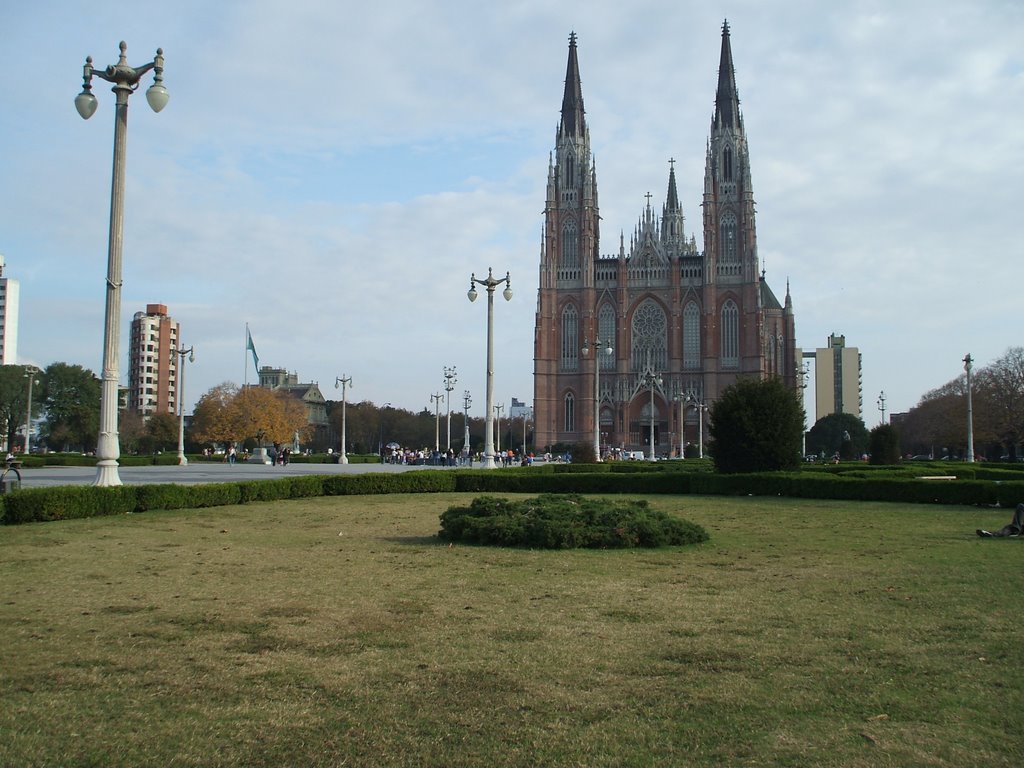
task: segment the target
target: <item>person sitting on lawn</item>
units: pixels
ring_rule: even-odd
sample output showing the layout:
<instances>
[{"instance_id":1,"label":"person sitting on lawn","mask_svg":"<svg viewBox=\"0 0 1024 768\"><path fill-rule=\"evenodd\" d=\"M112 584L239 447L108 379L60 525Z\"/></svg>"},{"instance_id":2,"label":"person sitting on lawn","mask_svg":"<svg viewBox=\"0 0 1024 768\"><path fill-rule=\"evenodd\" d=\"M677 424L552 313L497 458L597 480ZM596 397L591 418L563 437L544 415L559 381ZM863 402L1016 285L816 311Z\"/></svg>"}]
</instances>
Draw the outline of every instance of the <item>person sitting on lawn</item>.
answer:
<instances>
[{"instance_id":1,"label":"person sitting on lawn","mask_svg":"<svg viewBox=\"0 0 1024 768\"><path fill-rule=\"evenodd\" d=\"M1012 521L1007 525L998 531L992 532L981 529L976 530L978 536L983 537L1019 537L1024 529L1024 503L1020 503L1016 507Z\"/></svg>"}]
</instances>

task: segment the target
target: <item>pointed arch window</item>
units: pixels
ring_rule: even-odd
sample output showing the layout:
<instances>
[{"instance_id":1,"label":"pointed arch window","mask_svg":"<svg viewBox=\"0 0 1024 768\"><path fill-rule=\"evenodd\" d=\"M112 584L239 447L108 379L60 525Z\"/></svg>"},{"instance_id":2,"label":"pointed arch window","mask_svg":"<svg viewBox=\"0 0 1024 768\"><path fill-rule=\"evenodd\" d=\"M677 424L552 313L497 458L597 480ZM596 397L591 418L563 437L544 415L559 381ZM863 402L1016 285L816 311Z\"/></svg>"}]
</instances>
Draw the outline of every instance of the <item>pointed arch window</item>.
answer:
<instances>
[{"instance_id":1,"label":"pointed arch window","mask_svg":"<svg viewBox=\"0 0 1024 768\"><path fill-rule=\"evenodd\" d=\"M724 149L722 158L723 162L723 180L726 182L733 182L733 154L732 147L727 144Z\"/></svg>"},{"instance_id":2,"label":"pointed arch window","mask_svg":"<svg viewBox=\"0 0 1024 768\"><path fill-rule=\"evenodd\" d=\"M650 365L657 371L667 369L667 322L664 309L653 299L648 298L639 305L633 314L631 332L631 363L634 371L643 371Z\"/></svg>"},{"instance_id":3,"label":"pointed arch window","mask_svg":"<svg viewBox=\"0 0 1024 768\"><path fill-rule=\"evenodd\" d=\"M575 432L575 400L573 392L568 392L565 396L563 404L564 416L564 432Z\"/></svg>"},{"instance_id":4,"label":"pointed arch window","mask_svg":"<svg viewBox=\"0 0 1024 768\"><path fill-rule=\"evenodd\" d=\"M721 311L721 349L722 367L732 369L739 367L739 313L737 304L730 298L725 303Z\"/></svg>"},{"instance_id":5,"label":"pointed arch window","mask_svg":"<svg viewBox=\"0 0 1024 768\"><path fill-rule=\"evenodd\" d=\"M564 168L563 185L567 188L575 186L575 159L574 154L570 151L566 151L564 158Z\"/></svg>"},{"instance_id":6,"label":"pointed arch window","mask_svg":"<svg viewBox=\"0 0 1024 768\"><path fill-rule=\"evenodd\" d=\"M570 304L563 309L561 319L561 370L566 371L574 371L578 370L580 344L579 339L579 321L577 309L574 305Z\"/></svg>"},{"instance_id":7,"label":"pointed arch window","mask_svg":"<svg viewBox=\"0 0 1024 768\"><path fill-rule=\"evenodd\" d=\"M731 212L727 212L722 217L720 221L720 262L724 265L733 265L739 262L737 241L738 237L736 216Z\"/></svg>"},{"instance_id":8,"label":"pointed arch window","mask_svg":"<svg viewBox=\"0 0 1024 768\"><path fill-rule=\"evenodd\" d=\"M768 371L772 374L778 374L777 359L777 354L776 339L774 335L770 335L768 341Z\"/></svg>"},{"instance_id":9,"label":"pointed arch window","mask_svg":"<svg viewBox=\"0 0 1024 768\"><path fill-rule=\"evenodd\" d=\"M573 269L579 267L579 240L578 233L575 222L569 222L564 225L562 235L562 267Z\"/></svg>"},{"instance_id":10,"label":"pointed arch window","mask_svg":"<svg viewBox=\"0 0 1024 768\"><path fill-rule=\"evenodd\" d=\"M692 371L700 368L701 351L700 346L700 312L696 303L691 301L685 307L683 313L683 367Z\"/></svg>"},{"instance_id":11,"label":"pointed arch window","mask_svg":"<svg viewBox=\"0 0 1024 768\"><path fill-rule=\"evenodd\" d=\"M601 307L598 317L598 334L604 349L609 344L614 352L610 355L601 351L599 357L601 370L614 370L615 366L616 326L616 314L612 306L606 304Z\"/></svg>"}]
</instances>

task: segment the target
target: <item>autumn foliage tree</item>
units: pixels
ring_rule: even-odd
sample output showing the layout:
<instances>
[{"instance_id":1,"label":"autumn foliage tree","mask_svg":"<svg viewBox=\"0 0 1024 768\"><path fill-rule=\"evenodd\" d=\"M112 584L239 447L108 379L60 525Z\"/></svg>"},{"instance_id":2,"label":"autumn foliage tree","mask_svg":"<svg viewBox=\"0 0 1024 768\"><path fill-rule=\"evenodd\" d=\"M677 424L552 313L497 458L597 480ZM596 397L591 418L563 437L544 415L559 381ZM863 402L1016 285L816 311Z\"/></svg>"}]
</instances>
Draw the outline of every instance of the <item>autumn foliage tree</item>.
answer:
<instances>
[{"instance_id":1,"label":"autumn foliage tree","mask_svg":"<svg viewBox=\"0 0 1024 768\"><path fill-rule=\"evenodd\" d=\"M209 389L198 401L194 409L191 431L193 439L201 443L232 443L240 438L232 422L231 409L234 399L238 393L238 388L228 381Z\"/></svg>"},{"instance_id":2,"label":"autumn foliage tree","mask_svg":"<svg viewBox=\"0 0 1024 768\"><path fill-rule=\"evenodd\" d=\"M307 438L310 429L305 408L302 403L283 391L254 386L240 389L231 383L223 383L206 392L196 404L193 418L192 435L198 442L223 443L236 443L253 437L261 444L265 442L278 443L290 442L298 432L301 440Z\"/></svg>"},{"instance_id":3,"label":"autumn foliage tree","mask_svg":"<svg viewBox=\"0 0 1024 768\"><path fill-rule=\"evenodd\" d=\"M254 437L260 442L283 443L290 442L298 432L301 440L308 436L309 428L305 406L286 392L253 386L242 389L234 397L231 409L231 420L237 435L242 439Z\"/></svg>"}]
</instances>

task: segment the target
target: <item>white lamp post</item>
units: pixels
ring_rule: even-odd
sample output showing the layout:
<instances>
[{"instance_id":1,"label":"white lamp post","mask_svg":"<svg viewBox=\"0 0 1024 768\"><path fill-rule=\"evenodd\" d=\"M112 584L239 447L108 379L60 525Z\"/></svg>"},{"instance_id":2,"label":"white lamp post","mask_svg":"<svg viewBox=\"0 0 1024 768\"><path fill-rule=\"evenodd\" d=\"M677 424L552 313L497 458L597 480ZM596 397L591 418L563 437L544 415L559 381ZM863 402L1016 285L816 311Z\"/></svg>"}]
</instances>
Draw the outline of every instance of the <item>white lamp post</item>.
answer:
<instances>
[{"instance_id":1,"label":"white lamp post","mask_svg":"<svg viewBox=\"0 0 1024 768\"><path fill-rule=\"evenodd\" d=\"M336 377L336 381L335 385L336 389L341 385L342 393L342 421L341 444L341 453L339 460L339 464L348 464L346 442L346 399L347 387L352 385L352 378L343 376L341 377Z\"/></svg>"},{"instance_id":2,"label":"white lamp post","mask_svg":"<svg viewBox=\"0 0 1024 768\"><path fill-rule=\"evenodd\" d=\"M967 406L967 425L968 429L967 440L967 461L973 463L975 459L974 455L973 434L972 388L971 376L973 360L969 352L963 360L966 374Z\"/></svg>"},{"instance_id":3,"label":"white lamp post","mask_svg":"<svg viewBox=\"0 0 1024 768\"><path fill-rule=\"evenodd\" d=\"M649 388L651 396L650 403L650 450L651 454L650 461L656 461L655 426L655 390L660 387L662 383L662 379L650 367L642 374L641 386L645 388Z\"/></svg>"},{"instance_id":4,"label":"white lamp post","mask_svg":"<svg viewBox=\"0 0 1024 768\"><path fill-rule=\"evenodd\" d=\"M434 402L435 406L435 456L439 451L439 403L445 397L441 392L430 394L430 399Z\"/></svg>"},{"instance_id":5,"label":"white lamp post","mask_svg":"<svg viewBox=\"0 0 1024 768\"><path fill-rule=\"evenodd\" d=\"M464 393L464 446L463 451L465 460L470 458L470 440L469 411L472 401L470 392L467 389Z\"/></svg>"},{"instance_id":6,"label":"white lamp post","mask_svg":"<svg viewBox=\"0 0 1024 768\"><path fill-rule=\"evenodd\" d=\"M500 444L500 436L501 428L500 423L501 415L504 409L504 404L498 404L493 406L497 420L496 429L497 433L496 444L496 453L500 455L501 451Z\"/></svg>"},{"instance_id":7,"label":"white lamp post","mask_svg":"<svg viewBox=\"0 0 1024 768\"><path fill-rule=\"evenodd\" d=\"M673 399L679 403L679 459L685 459L685 417L686 395L678 390Z\"/></svg>"},{"instance_id":8,"label":"white lamp post","mask_svg":"<svg viewBox=\"0 0 1024 768\"><path fill-rule=\"evenodd\" d=\"M450 452L451 448L451 417L450 394L453 390L454 386L457 382L455 365L452 368L444 367L444 375L445 383L444 388L446 392L447 430L447 441L446 450Z\"/></svg>"},{"instance_id":9,"label":"white lamp post","mask_svg":"<svg viewBox=\"0 0 1024 768\"><path fill-rule=\"evenodd\" d=\"M505 281L506 286L503 295L506 301L511 300L513 294L510 285L510 275L507 271L505 279L495 279L491 268L489 268L487 279L475 279L475 273L471 274L471 283L467 296L471 302L475 301L478 295L475 287L478 283L486 287L488 295L487 338L486 394L485 411L485 439L483 467L489 469L495 468L493 434L493 297L495 287Z\"/></svg>"},{"instance_id":10,"label":"white lamp post","mask_svg":"<svg viewBox=\"0 0 1024 768\"><path fill-rule=\"evenodd\" d=\"M599 373L601 365L601 357L600 352L604 352L606 356L610 358L614 351L609 341L602 342L599 338L595 338L595 348L594 367L594 443L595 459L601 462L600 435L600 402ZM584 357L589 356L590 348L588 342L585 337L582 352Z\"/></svg>"},{"instance_id":11,"label":"white lamp post","mask_svg":"<svg viewBox=\"0 0 1024 768\"><path fill-rule=\"evenodd\" d=\"M881 391L877 400L878 409L880 410L881 414L881 419L880 424L884 425L886 422L886 401L887 399L883 389L883 391Z\"/></svg>"},{"instance_id":12,"label":"white lamp post","mask_svg":"<svg viewBox=\"0 0 1024 768\"><path fill-rule=\"evenodd\" d=\"M180 348L172 351L172 355L177 355L179 360L177 374L177 385L176 389L178 401L179 419L178 462L178 466L188 466L188 461L184 449L184 385L185 355L188 355L189 362L194 362L194 346L187 349Z\"/></svg>"},{"instance_id":13,"label":"white lamp post","mask_svg":"<svg viewBox=\"0 0 1024 768\"><path fill-rule=\"evenodd\" d=\"M38 382L34 379L40 369L34 366L27 366L25 375L28 379L27 408L24 448L24 452L26 456L30 453L30 440L32 415L32 398L33 384ZM13 446L11 448L13 452Z\"/></svg>"},{"instance_id":14,"label":"white lamp post","mask_svg":"<svg viewBox=\"0 0 1024 768\"><path fill-rule=\"evenodd\" d=\"M153 61L136 68L128 65L125 56L126 44L121 41L119 62L102 70L93 69L91 56L87 57L83 72L83 90L75 99L76 110L84 120L96 113L97 101L90 88L93 75L114 84L113 91L116 97L115 126L105 314L104 345L99 434L97 445L97 475L93 484L97 486L121 486L118 471L119 446L118 439L118 401L120 316L125 177L125 168L128 97L137 88L142 75L154 69L154 82L146 92L148 104L156 112L162 111L170 96L163 84L163 51L159 48Z\"/></svg>"},{"instance_id":15,"label":"white lamp post","mask_svg":"<svg viewBox=\"0 0 1024 768\"><path fill-rule=\"evenodd\" d=\"M703 413L709 407L692 393L688 397L688 402L696 409L698 417L698 457L703 459L703 424L704 418Z\"/></svg>"}]
</instances>

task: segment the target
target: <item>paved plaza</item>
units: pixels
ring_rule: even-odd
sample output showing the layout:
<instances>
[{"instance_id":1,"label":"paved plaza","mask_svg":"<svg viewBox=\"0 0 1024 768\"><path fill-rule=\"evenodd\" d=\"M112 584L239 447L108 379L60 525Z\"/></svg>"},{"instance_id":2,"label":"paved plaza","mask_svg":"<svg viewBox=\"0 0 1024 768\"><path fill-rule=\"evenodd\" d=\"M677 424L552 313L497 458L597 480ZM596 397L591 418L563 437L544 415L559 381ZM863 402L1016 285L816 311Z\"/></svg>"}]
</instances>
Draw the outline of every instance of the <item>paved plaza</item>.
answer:
<instances>
[{"instance_id":1,"label":"paved plaza","mask_svg":"<svg viewBox=\"0 0 1024 768\"><path fill-rule=\"evenodd\" d=\"M193 462L185 466L165 466L119 467L119 476L124 485L138 485L168 483L189 484L213 483L286 477L291 476L349 474L372 472L445 471L448 467L395 465L391 464L333 464L291 463L286 466L239 462L235 464L208 462ZM39 468L22 468L22 489L68 485L92 485L98 473L94 467L69 467L50 466Z\"/></svg>"}]
</instances>

